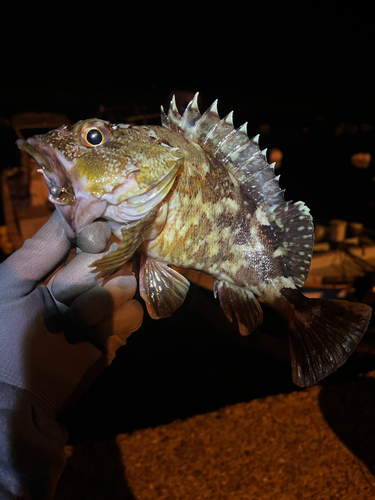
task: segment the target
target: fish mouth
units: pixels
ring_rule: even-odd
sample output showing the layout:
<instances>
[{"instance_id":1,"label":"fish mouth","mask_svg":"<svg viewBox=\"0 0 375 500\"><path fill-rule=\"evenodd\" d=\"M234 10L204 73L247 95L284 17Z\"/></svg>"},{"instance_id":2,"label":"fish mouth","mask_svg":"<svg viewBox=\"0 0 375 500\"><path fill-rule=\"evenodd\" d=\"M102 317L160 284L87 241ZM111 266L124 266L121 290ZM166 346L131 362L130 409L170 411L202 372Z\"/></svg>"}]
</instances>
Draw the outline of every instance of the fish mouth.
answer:
<instances>
[{"instance_id":1,"label":"fish mouth","mask_svg":"<svg viewBox=\"0 0 375 500\"><path fill-rule=\"evenodd\" d=\"M67 167L69 162L53 148L37 137L26 139L19 139L16 143L19 149L27 152L37 163L39 167L38 171L42 173L45 179L49 192L48 200L57 205L74 205L76 198L72 184L66 174Z\"/></svg>"},{"instance_id":2,"label":"fish mouth","mask_svg":"<svg viewBox=\"0 0 375 500\"><path fill-rule=\"evenodd\" d=\"M135 193L133 188L137 186L138 167L128 165L128 174L125 181L117 185L112 191L105 193L99 198L88 192L81 184L74 173L75 162L67 160L60 151L46 142L39 136L35 136L28 139L19 139L16 143L19 149L27 152L37 163L39 167L38 171L42 173L49 190L48 198L56 207L65 221L68 237L74 240L81 230L98 218L103 217L111 224L132 226L137 224L149 213L162 203L172 186L182 163L182 159L176 157L176 163L164 177Z\"/></svg>"},{"instance_id":3,"label":"fish mouth","mask_svg":"<svg viewBox=\"0 0 375 500\"><path fill-rule=\"evenodd\" d=\"M106 207L106 202L93 198L80 191L79 182L74 185L79 191L78 196L73 187L72 179L68 177L70 170L74 167L75 163L68 160L64 157L62 153L44 141L41 137L35 136L26 140L22 139L18 140L16 144L22 150L27 152L37 163L39 167L38 171L42 173L49 191L48 200L55 204L57 210L65 222L65 231L68 238L74 243L78 235L81 230L103 214Z\"/></svg>"}]
</instances>

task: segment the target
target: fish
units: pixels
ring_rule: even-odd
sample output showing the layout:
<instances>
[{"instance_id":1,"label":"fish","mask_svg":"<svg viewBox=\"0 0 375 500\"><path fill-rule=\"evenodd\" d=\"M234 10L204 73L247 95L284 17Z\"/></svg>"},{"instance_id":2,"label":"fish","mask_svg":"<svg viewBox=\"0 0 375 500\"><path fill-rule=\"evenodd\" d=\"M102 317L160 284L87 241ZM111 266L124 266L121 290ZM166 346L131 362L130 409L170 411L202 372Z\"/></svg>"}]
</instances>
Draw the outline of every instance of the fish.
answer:
<instances>
[{"instance_id":1,"label":"fish","mask_svg":"<svg viewBox=\"0 0 375 500\"><path fill-rule=\"evenodd\" d=\"M279 313L288 322L292 375L293 382L301 388L315 384L339 368L353 352L367 329L373 311L368 305L342 300L311 299L303 294L302 288L308 276L314 245L314 227L311 214L304 202L286 200L273 167L267 160L267 153L259 148L259 135L249 139L246 123L238 128L233 127L233 111L223 118L219 117L217 100L202 114L198 108L198 92L180 115L173 96L167 114L161 106L161 125L114 124L100 119L87 119L17 142L19 148L28 152L36 161L49 189L49 198L64 219L68 237L76 239L82 229L97 219L107 221L120 243L118 247L94 263L93 272L110 273L131 259L137 252L140 256L139 289L150 316L155 319L168 317L183 303L189 289L189 281L175 268L192 269L210 275L214 281L213 292L228 319L236 322L241 335L249 335L262 323L263 315L258 298L262 299Z\"/></svg>"}]
</instances>

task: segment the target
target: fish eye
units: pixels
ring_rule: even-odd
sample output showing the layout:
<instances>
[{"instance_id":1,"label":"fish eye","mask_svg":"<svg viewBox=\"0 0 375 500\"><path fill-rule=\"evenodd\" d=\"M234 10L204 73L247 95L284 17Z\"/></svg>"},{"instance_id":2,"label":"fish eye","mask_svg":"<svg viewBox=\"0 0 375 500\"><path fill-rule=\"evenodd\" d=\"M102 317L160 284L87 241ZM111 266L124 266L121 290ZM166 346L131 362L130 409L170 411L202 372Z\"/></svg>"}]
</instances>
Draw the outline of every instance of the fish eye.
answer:
<instances>
[{"instance_id":1,"label":"fish eye","mask_svg":"<svg viewBox=\"0 0 375 500\"><path fill-rule=\"evenodd\" d=\"M90 144L94 146L99 145L103 142L104 138L103 133L97 128L93 128L86 133L86 141Z\"/></svg>"},{"instance_id":2,"label":"fish eye","mask_svg":"<svg viewBox=\"0 0 375 500\"><path fill-rule=\"evenodd\" d=\"M81 128L78 135L81 144L86 147L93 147L102 145L111 140L112 135L109 126L105 125L107 124L98 120L96 121L86 122Z\"/></svg>"}]
</instances>

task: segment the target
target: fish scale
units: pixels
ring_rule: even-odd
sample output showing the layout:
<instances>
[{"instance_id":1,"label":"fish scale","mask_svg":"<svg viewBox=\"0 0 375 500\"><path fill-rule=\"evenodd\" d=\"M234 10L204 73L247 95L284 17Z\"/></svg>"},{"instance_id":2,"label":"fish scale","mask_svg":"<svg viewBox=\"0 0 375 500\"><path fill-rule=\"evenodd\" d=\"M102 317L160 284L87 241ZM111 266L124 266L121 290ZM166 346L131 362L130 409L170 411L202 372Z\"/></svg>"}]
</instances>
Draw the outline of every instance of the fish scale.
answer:
<instances>
[{"instance_id":1,"label":"fish scale","mask_svg":"<svg viewBox=\"0 0 375 500\"><path fill-rule=\"evenodd\" d=\"M313 221L304 202L286 202L273 166L268 164L266 152L259 149L259 136L248 138L246 124L234 129L232 112L220 119L216 100L202 115L198 108L198 93L180 116L173 96L168 112L161 111L162 126L115 125L98 119L82 120L69 129L65 127L18 143L19 147L30 153L38 163L50 191L49 197L64 218L69 236L77 236L83 228L98 218L107 220L113 232L121 241L119 247L94 263L93 272L110 274L136 253L140 254L139 290L153 319L168 317L183 303L189 288L189 281L170 266L190 268L209 273L214 279L214 293L229 321L236 321L241 334L248 335L261 323L263 316L257 297L261 297L288 321L293 381L300 386L312 385L333 372L346 361L366 331L372 312L368 305L346 301L328 301L306 298L300 291L308 275L314 242Z\"/></svg>"}]
</instances>

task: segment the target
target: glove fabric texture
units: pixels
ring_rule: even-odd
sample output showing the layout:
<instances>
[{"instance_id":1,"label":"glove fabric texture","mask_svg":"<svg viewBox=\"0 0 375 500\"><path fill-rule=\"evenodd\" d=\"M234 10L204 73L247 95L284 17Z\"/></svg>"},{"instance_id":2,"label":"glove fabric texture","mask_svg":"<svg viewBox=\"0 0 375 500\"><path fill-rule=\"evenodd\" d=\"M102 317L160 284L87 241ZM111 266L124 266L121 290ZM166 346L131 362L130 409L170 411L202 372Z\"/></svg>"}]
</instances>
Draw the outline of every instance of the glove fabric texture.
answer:
<instances>
[{"instance_id":1,"label":"glove fabric texture","mask_svg":"<svg viewBox=\"0 0 375 500\"><path fill-rule=\"evenodd\" d=\"M123 268L108 278L101 278L92 272L91 264L103 254L80 252L51 278L47 286L43 283L70 254L71 244L64 232L64 222L55 211L50 219L37 233L0 265L0 499L26 498L52 499L65 462L63 447L67 437L66 430L55 421L55 416L79 396L103 369L110 364L120 346L124 345L128 336L140 327L143 316L143 307L132 298L136 290L136 279L127 268ZM106 223L96 222L83 230L80 239L82 248L101 252L105 248L110 232Z\"/></svg>"}]
</instances>

